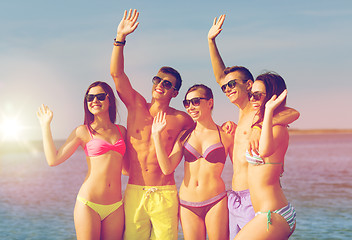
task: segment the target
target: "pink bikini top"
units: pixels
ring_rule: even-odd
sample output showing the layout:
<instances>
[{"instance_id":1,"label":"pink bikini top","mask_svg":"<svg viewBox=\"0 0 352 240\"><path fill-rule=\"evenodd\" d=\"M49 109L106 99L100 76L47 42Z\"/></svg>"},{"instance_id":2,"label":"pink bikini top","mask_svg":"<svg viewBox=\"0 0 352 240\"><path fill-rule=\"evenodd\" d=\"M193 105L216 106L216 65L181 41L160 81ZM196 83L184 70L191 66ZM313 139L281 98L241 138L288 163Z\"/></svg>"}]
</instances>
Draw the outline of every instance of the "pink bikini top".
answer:
<instances>
[{"instance_id":1,"label":"pink bikini top","mask_svg":"<svg viewBox=\"0 0 352 240\"><path fill-rule=\"evenodd\" d=\"M103 154L111 150L119 153L123 156L126 150L126 146L124 141L123 138L119 139L115 144L112 144L102 139L95 139L87 126L88 132L89 132L92 139L88 142L86 144L84 150L87 156L92 157L98 156ZM118 126L119 125L116 125L119 131L121 136L122 136L121 132Z\"/></svg>"}]
</instances>

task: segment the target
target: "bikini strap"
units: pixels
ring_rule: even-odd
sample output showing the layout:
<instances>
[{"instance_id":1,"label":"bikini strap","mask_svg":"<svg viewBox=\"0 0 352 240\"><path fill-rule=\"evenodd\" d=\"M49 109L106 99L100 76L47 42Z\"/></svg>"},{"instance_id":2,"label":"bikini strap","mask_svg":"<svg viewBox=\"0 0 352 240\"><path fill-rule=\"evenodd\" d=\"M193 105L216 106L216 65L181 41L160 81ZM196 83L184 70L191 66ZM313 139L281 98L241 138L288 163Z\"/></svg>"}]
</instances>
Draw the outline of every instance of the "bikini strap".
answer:
<instances>
[{"instance_id":1,"label":"bikini strap","mask_svg":"<svg viewBox=\"0 0 352 240\"><path fill-rule=\"evenodd\" d=\"M93 136L87 124L86 127L92 139L93 139Z\"/></svg>"},{"instance_id":2,"label":"bikini strap","mask_svg":"<svg viewBox=\"0 0 352 240\"><path fill-rule=\"evenodd\" d=\"M220 130L218 126L219 125L216 125L218 132L220 140L220 141L222 144L222 140Z\"/></svg>"},{"instance_id":3,"label":"bikini strap","mask_svg":"<svg viewBox=\"0 0 352 240\"><path fill-rule=\"evenodd\" d=\"M114 124L116 125L121 136L121 138L123 138L122 134L118 125L119 124Z\"/></svg>"}]
</instances>

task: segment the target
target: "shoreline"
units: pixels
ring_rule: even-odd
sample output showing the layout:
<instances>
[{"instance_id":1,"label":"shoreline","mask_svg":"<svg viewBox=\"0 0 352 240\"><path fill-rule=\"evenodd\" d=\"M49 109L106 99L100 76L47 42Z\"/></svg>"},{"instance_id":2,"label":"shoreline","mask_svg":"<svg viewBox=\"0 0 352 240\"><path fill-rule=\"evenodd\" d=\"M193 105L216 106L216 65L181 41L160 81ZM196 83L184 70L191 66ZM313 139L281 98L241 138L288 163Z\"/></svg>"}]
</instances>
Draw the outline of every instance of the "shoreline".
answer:
<instances>
[{"instance_id":1,"label":"shoreline","mask_svg":"<svg viewBox=\"0 0 352 240\"><path fill-rule=\"evenodd\" d=\"M300 129L290 129L289 127L289 134L292 135L311 135L328 134L352 134L352 129L304 129L306 130Z\"/></svg>"}]
</instances>

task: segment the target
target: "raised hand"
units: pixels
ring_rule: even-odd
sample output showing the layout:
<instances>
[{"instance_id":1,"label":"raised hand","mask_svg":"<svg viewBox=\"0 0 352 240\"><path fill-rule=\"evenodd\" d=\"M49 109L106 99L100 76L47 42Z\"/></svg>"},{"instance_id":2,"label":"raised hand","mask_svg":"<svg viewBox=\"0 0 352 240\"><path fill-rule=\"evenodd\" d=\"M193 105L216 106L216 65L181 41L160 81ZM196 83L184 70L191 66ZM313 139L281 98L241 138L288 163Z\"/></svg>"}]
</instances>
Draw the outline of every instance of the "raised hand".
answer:
<instances>
[{"instance_id":1,"label":"raised hand","mask_svg":"<svg viewBox=\"0 0 352 240\"><path fill-rule=\"evenodd\" d=\"M221 28L225 19L225 16L227 15L220 15L219 19L217 20L216 16L213 23L213 24L208 33L208 39L210 40L214 40L219 34L222 30Z\"/></svg>"},{"instance_id":2,"label":"raised hand","mask_svg":"<svg viewBox=\"0 0 352 240\"><path fill-rule=\"evenodd\" d=\"M157 134L161 132L162 132L166 125L166 112L158 112L156 116L154 117L153 121L152 130L152 134Z\"/></svg>"},{"instance_id":3,"label":"raised hand","mask_svg":"<svg viewBox=\"0 0 352 240\"><path fill-rule=\"evenodd\" d=\"M121 39L120 40L124 39L125 37L134 31L137 27L139 23L137 21L139 14L136 9L132 10L133 9L130 9L127 16L127 10L124 11L124 15L121 21L118 26L117 30L117 34Z\"/></svg>"},{"instance_id":4,"label":"raised hand","mask_svg":"<svg viewBox=\"0 0 352 240\"><path fill-rule=\"evenodd\" d=\"M286 97L287 95L287 89L285 89L278 97L275 95L273 95L271 99L265 104L265 110L268 111L266 110L270 111L274 111L281 103Z\"/></svg>"},{"instance_id":5,"label":"raised hand","mask_svg":"<svg viewBox=\"0 0 352 240\"><path fill-rule=\"evenodd\" d=\"M37 114L38 119L42 127L43 126L44 126L51 123L53 117L53 113L49 108L49 107L43 104L41 105L43 106L39 107Z\"/></svg>"}]
</instances>

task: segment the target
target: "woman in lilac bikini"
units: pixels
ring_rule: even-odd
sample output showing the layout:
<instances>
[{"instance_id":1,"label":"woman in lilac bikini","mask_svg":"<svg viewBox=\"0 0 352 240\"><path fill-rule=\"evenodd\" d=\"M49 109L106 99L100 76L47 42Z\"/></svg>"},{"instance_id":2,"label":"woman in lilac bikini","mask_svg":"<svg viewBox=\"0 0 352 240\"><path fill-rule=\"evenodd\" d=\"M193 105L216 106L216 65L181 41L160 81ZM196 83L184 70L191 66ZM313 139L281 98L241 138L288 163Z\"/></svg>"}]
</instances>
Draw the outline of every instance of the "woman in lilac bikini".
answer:
<instances>
[{"instance_id":1,"label":"woman in lilac bikini","mask_svg":"<svg viewBox=\"0 0 352 240\"><path fill-rule=\"evenodd\" d=\"M170 155L167 156L159 137L166 124L165 113L160 113L155 117L152 129L153 138L154 140L159 164L164 174L169 174L173 172L184 155L184 178L179 192L180 198L180 218L185 239L206 239L206 233L210 239L228 239L228 221L227 198L224 181L222 180L221 176L228 153L232 153L233 141L233 136L224 132L212 119L212 112L214 101L211 89L201 84L192 86L187 92L183 103L188 113L195 122L194 127L181 133L178 138Z\"/></svg>"}]
</instances>

